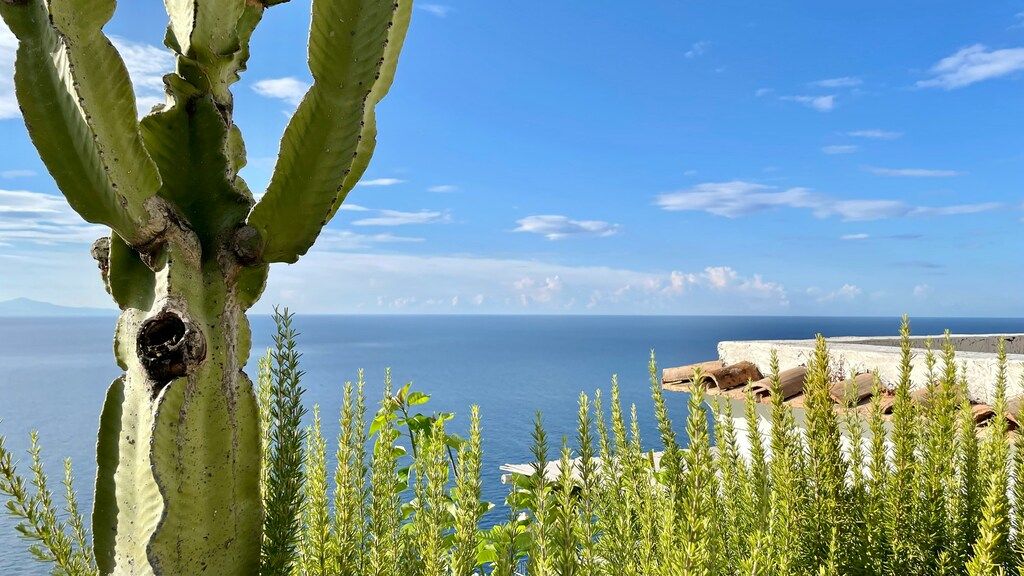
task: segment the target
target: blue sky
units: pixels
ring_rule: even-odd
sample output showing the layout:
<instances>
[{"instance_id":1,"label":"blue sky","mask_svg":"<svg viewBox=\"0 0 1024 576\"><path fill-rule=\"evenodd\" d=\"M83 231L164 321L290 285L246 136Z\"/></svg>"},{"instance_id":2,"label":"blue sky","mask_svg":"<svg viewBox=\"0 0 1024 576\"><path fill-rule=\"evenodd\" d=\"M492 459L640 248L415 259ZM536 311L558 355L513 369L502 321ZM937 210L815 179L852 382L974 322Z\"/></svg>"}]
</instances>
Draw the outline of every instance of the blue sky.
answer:
<instances>
[{"instance_id":1,"label":"blue sky","mask_svg":"<svg viewBox=\"0 0 1024 576\"><path fill-rule=\"evenodd\" d=\"M301 312L430 313L533 313L1022 315L1024 196L1024 1L960 2L765 3L689 1L601 2L419 2L393 89L379 109L380 143L365 180L311 253L296 266L275 266L259 311L281 302ZM24 296L73 305L109 306L87 247L103 231L81 222L63 203L27 138L10 87L14 40L4 28L0 38L0 299ZM236 88L236 117L246 137L251 162L244 174L255 191L268 182L279 137L308 81L304 52L310 1L296 0L269 10L255 37L250 68ZM126 56L142 107L160 100L160 77L172 64L161 46L166 15L155 1L121 3L107 31Z\"/></svg>"}]
</instances>

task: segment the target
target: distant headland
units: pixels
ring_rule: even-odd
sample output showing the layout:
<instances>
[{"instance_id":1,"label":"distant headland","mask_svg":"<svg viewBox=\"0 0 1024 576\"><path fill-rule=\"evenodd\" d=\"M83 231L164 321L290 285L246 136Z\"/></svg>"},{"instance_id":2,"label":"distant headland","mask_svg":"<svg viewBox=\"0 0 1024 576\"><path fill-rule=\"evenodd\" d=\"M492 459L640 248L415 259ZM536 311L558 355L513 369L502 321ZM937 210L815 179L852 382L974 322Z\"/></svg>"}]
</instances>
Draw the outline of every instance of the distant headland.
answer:
<instances>
[{"instance_id":1,"label":"distant headland","mask_svg":"<svg viewBox=\"0 0 1024 576\"><path fill-rule=\"evenodd\" d=\"M65 306L26 298L17 298L8 300L0 301L0 317L109 317L118 314L116 309Z\"/></svg>"}]
</instances>

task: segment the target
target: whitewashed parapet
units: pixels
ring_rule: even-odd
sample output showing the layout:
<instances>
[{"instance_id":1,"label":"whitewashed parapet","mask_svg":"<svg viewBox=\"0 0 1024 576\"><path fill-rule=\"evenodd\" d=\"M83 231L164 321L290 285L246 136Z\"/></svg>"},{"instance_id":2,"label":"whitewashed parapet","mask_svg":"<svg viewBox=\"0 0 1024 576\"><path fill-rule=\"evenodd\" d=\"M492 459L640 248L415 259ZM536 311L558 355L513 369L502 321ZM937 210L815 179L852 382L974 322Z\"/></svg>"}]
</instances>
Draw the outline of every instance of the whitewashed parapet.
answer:
<instances>
[{"instance_id":1,"label":"whitewashed parapet","mask_svg":"<svg viewBox=\"0 0 1024 576\"><path fill-rule=\"evenodd\" d=\"M898 338L841 337L828 339L834 370L847 374L851 371L878 371L883 383L892 387L899 378L900 351ZM780 368L785 369L806 364L814 353L815 340L775 340L771 341L723 341L718 344L719 357L728 365L745 360L755 363L763 373L768 373L772 349L777 351ZM995 352L981 352L972 350L994 349L1000 335L954 335L954 345L969 351L957 351L957 363L965 370L969 393L974 401L989 403L993 402L997 365ZM1024 395L1022 380L1024 376L1024 353L1008 354L1008 395L1011 399ZM924 348L914 348L911 379L913 388L925 387L927 371ZM1005 335L1016 344L1024 341L1023 335ZM943 336L932 336L936 347L941 346ZM914 341L917 346L924 341L925 337L916 337ZM1019 346L1015 345L1008 348L1017 353Z\"/></svg>"}]
</instances>

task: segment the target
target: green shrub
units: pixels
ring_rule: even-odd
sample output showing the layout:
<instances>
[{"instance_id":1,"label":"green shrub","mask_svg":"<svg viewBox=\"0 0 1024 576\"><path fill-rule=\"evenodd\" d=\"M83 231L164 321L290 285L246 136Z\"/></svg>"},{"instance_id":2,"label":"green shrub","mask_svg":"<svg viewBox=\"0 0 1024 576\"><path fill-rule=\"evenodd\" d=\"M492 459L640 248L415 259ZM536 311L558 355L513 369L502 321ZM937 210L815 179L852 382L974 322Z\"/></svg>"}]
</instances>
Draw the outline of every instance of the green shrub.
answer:
<instances>
[{"instance_id":1,"label":"green shrub","mask_svg":"<svg viewBox=\"0 0 1024 576\"><path fill-rule=\"evenodd\" d=\"M921 404L910 396L910 324L904 321L901 378L896 384L892 419L882 416L880 380L866 417L837 411L828 396L831 372L825 339L820 338L808 370L806 428L799 430L791 410L776 393L771 397L769 435L743 438L730 413L720 412L717 430L709 428L701 387L690 394L685 443L676 437L651 355L651 389L662 449L659 455L642 447L635 406L621 407L617 380L612 381L610 397L580 395L575 448L563 437L554 453L539 413L534 424L533 475L513 477L506 502L508 521L487 528L479 525L490 504L481 501L481 414L472 407L468 439L447 432L451 413L426 413L429 396L406 385L394 390L388 372L382 403L368 419L362 375L344 388L333 482L329 483L320 409L314 406L312 425L302 429L301 375L290 314L279 313L276 345L260 363L259 394L263 432L265 527L262 575L468 576L476 574L548 576L715 575L1020 575L1024 557L1022 488L1015 480L1023 459L1007 431L1006 348L1000 344L994 422L979 435L970 412L965 382L948 337L939 355L927 346L928 398ZM33 555L61 574L97 574L87 532L75 499L69 462L66 468L66 507L59 511L41 468L38 441L32 435L30 478L22 478L0 437L0 489ZM759 429L754 398L747 394L746 430ZM773 355L770 379L777 390L779 366ZM543 473L554 460L560 471L551 477Z\"/></svg>"}]
</instances>

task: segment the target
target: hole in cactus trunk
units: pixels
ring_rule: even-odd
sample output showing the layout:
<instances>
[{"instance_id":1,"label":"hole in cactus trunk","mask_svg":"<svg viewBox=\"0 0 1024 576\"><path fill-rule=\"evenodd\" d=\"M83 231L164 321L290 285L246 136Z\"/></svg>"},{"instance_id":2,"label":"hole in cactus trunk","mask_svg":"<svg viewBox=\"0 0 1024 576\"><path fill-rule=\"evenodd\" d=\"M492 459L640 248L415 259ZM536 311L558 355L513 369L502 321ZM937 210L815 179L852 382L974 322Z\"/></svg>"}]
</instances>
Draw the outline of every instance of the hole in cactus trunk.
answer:
<instances>
[{"instance_id":1,"label":"hole in cactus trunk","mask_svg":"<svg viewBox=\"0 0 1024 576\"><path fill-rule=\"evenodd\" d=\"M187 375L191 366L202 360L205 350L202 334L193 329L174 311L164 311L142 323L138 338L138 355L144 367L155 384L154 395L172 380Z\"/></svg>"}]
</instances>

